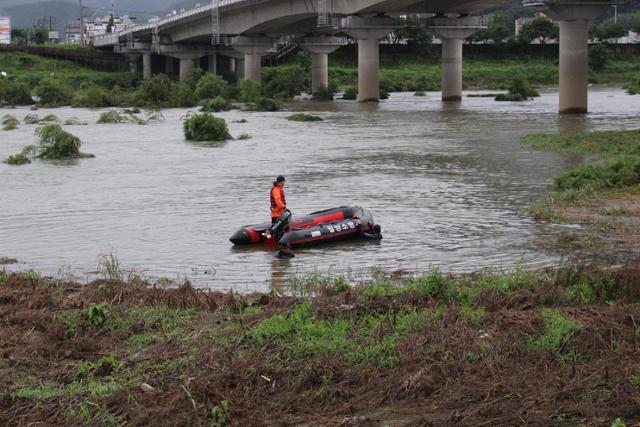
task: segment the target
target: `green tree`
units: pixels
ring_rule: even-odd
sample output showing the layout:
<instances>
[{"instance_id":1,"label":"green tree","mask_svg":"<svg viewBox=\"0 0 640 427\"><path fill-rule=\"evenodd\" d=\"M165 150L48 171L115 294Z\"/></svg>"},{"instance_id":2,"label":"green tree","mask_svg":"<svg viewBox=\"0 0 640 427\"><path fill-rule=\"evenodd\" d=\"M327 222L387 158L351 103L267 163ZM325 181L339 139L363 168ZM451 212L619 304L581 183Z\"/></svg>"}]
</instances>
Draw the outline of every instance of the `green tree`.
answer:
<instances>
[{"instance_id":1,"label":"green tree","mask_svg":"<svg viewBox=\"0 0 640 427\"><path fill-rule=\"evenodd\" d=\"M469 41L474 42L485 43L489 42L494 43L502 43L512 34L503 16L499 15L492 19L488 27L479 31L478 31L468 38Z\"/></svg>"},{"instance_id":2,"label":"green tree","mask_svg":"<svg viewBox=\"0 0 640 427\"><path fill-rule=\"evenodd\" d=\"M220 96L224 97L227 95L228 85L226 81L220 76L211 73L207 73L201 77L196 85L194 93L195 97L199 100L206 99L212 99Z\"/></svg>"},{"instance_id":3,"label":"green tree","mask_svg":"<svg viewBox=\"0 0 640 427\"><path fill-rule=\"evenodd\" d=\"M48 36L49 32L47 28L41 27L40 27L35 30L33 37L33 40L35 44L45 44L48 40Z\"/></svg>"},{"instance_id":4,"label":"green tree","mask_svg":"<svg viewBox=\"0 0 640 427\"><path fill-rule=\"evenodd\" d=\"M540 40L540 44L546 44L547 41L559 38L559 27L549 19L545 18L536 18L536 19L522 26L518 35L519 41L526 43L530 43L535 40Z\"/></svg>"}]
</instances>

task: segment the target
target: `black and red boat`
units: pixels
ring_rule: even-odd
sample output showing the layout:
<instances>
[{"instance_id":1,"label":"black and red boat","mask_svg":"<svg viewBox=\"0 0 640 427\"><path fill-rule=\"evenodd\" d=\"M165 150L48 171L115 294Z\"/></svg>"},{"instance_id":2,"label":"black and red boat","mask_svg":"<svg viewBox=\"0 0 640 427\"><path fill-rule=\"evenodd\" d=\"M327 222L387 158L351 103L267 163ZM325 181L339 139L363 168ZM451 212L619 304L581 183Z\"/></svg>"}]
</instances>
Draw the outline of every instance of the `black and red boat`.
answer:
<instances>
[{"instance_id":1,"label":"black and red boat","mask_svg":"<svg viewBox=\"0 0 640 427\"><path fill-rule=\"evenodd\" d=\"M380 226L375 224L371 213L366 209L356 206L352 207L341 207L315 212L300 216L291 216L287 218L282 233L272 232L274 227L270 222L256 225L245 226L238 230L229 240L235 245L242 245L262 243L270 243L275 245L292 247L309 246L359 236L370 239L381 239Z\"/></svg>"}]
</instances>

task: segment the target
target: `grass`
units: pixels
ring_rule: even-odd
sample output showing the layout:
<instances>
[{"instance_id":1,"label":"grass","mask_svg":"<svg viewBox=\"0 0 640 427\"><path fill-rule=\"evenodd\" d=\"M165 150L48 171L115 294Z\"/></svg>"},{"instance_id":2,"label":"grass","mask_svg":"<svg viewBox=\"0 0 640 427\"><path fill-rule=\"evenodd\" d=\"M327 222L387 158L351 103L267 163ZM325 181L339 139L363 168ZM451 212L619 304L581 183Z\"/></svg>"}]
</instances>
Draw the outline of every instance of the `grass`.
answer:
<instances>
[{"instance_id":1,"label":"grass","mask_svg":"<svg viewBox=\"0 0 640 427\"><path fill-rule=\"evenodd\" d=\"M616 155L640 155L640 130L628 130L626 131L608 131L586 132L565 132L557 134L533 134L525 135L522 139L523 143L540 150L553 151L576 154L591 154L611 156Z\"/></svg>"},{"instance_id":2,"label":"grass","mask_svg":"<svg viewBox=\"0 0 640 427\"><path fill-rule=\"evenodd\" d=\"M321 117L304 113L299 113L291 115L286 119L290 121L306 122L310 122L323 121Z\"/></svg>"},{"instance_id":3,"label":"grass","mask_svg":"<svg viewBox=\"0 0 640 427\"><path fill-rule=\"evenodd\" d=\"M533 351L540 352L550 352L561 363L565 363L576 357L574 346L574 337L579 332L582 327L580 323L573 319L567 317L554 309L545 308L540 311L540 316L544 323L544 334L537 338L531 339L528 344Z\"/></svg>"}]
</instances>

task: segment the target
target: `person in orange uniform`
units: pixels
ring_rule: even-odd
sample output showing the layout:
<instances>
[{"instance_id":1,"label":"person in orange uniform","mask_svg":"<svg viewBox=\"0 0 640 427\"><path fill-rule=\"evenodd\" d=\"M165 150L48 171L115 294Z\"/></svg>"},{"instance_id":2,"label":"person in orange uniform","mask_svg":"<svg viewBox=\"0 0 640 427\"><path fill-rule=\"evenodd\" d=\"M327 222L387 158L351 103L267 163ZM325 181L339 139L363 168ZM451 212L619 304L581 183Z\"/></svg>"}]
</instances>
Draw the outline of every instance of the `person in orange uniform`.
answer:
<instances>
[{"instance_id":1,"label":"person in orange uniform","mask_svg":"<svg viewBox=\"0 0 640 427\"><path fill-rule=\"evenodd\" d=\"M278 176L273 184L270 194L271 209L272 229L270 232L274 232L275 236L274 237L276 242L279 241L286 228L286 225L291 214L287 209L284 187L286 181L284 176ZM290 246L286 245L281 247L277 255L278 258L282 259L293 258L294 254L290 250ZM287 212L289 216L283 216ZM280 222L277 221L282 218Z\"/></svg>"},{"instance_id":2,"label":"person in orange uniform","mask_svg":"<svg viewBox=\"0 0 640 427\"><path fill-rule=\"evenodd\" d=\"M285 196L284 187L286 181L284 176L278 176L271 189L270 194L271 210L271 214L272 224L275 224L278 218L282 216L286 211L286 200Z\"/></svg>"}]
</instances>

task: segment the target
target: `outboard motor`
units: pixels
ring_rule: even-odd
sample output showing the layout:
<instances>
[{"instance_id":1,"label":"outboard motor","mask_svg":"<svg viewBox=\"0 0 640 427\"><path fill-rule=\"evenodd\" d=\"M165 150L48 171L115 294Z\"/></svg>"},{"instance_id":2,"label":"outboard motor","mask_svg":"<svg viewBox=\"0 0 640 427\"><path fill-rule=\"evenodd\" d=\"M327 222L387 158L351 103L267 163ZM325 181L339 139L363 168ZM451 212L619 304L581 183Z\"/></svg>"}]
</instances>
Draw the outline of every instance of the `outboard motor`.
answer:
<instances>
[{"instance_id":1,"label":"outboard motor","mask_svg":"<svg viewBox=\"0 0 640 427\"><path fill-rule=\"evenodd\" d=\"M283 233L292 215L291 211L287 210L283 215L278 218L268 231L274 238L274 240L279 241L281 236Z\"/></svg>"}]
</instances>

